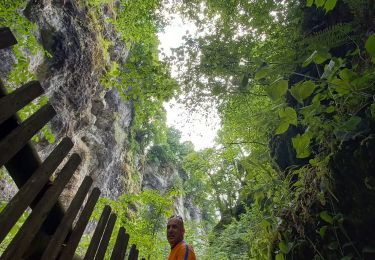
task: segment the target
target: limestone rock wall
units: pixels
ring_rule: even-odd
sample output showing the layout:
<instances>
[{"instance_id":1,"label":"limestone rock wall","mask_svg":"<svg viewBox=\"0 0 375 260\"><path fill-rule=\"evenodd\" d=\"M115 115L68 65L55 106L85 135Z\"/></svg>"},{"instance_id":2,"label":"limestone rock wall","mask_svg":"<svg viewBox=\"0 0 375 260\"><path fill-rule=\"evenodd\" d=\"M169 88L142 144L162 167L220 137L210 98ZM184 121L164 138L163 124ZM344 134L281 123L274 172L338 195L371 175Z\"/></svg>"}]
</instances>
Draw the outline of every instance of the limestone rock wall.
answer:
<instances>
[{"instance_id":1,"label":"limestone rock wall","mask_svg":"<svg viewBox=\"0 0 375 260\"><path fill-rule=\"evenodd\" d=\"M143 177L142 188L145 189L155 189L165 193L173 189L181 189L181 186L184 180L185 174L183 171L176 166L165 166L157 165L153 163L146 163ZM198 207L196 207L190 198L189 194L187 194L184 199L182 194L175 198L174 207L174 214L177 214L183 217L184 220L193 220L198 222L202 220L202 216L201 211Z\"/></svg>"}]
</instances>

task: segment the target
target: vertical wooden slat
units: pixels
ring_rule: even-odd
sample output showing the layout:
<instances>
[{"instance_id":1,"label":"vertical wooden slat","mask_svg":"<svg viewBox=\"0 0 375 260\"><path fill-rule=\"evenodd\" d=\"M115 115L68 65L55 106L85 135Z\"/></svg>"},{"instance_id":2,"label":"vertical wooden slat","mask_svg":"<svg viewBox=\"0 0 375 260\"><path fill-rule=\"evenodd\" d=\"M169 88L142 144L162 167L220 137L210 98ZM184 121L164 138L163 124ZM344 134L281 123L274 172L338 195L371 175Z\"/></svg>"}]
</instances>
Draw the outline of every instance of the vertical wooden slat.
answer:
<instances>
[{"instance_id":1,"label":"vertical wooden slat","mask_svg":"<svg viewBox=\"0 0 375 260\"><path fill-rule=\"evenodd\" d=\"M42 256L41 260L50 260L56 258L61 248L62 243L66 237L77 214L91 186L93 181L91 177L86 176L77 192L65 214L62 220L54 234L51 239L47 247Z\"/></svg>"},{"instance_id":2,"label":"vertical wooden slat","mask_svg":"<svg viewBox=\"0 0 375 260\"><path fill-rule=\"evenodd\" d=\"M94 188L91 193L83 210L70 236L67 244L65 248L63 249L59 259L60 260L72 259L74 255L76 249L78 245L87 224L100 194L100 190L98 188Z\"/></svg>"},{"instance_id":3,"label":"vertical wooden slat","mask_svg":"<svg viewBox=\"0 0 375 260\"><path fill-rule=\"evenodd\" d=\"M136 246L134 243L131 247L129 254L128 260L136 260L138 258L137 254L136 250L137 252Z\"/></svg>"},{"instance_id":4,"label":"vertical wooden slat","mask_svg":"<svg viewBox=\"0 0 375 260\"><path fill-rule=\"evenodd\" d=\"M95 256L97 251L97 248L99 244L102 237L103 232L108 221L108 220L111 210L110 206L106 205L104 208L94 233L84 258L84 260L89 260L94 259Z\"/></svg>"},{"instance_id":5,"label":"vertical wooden slat","mask_svg":"<svg viewBox=\"0 0 375 260\"><path fill-rule=\"evenodd\" d=\"M35 198L46 183L52 174L60 164L73 146L73 144L69 138L64 138L60 143L51 153L46 159L43 163L34 173L27 182L17 193L11 200L3 210L0 215L0 242L2 242L5 237L10 230L30 204Z\"/></svg>"},{"instance_id":6,"label":"vertical wooden slat","mask_svg":"<svg viewBox=\"0 0 375 260\"><path fill-rule=\"evenodd\" d=\"M0 49L3 49L11 46L17 44L17 41L12 33L9 28L5 27L4 28L0 28Z\"/></svg>"},{"instance_id":7,"label":"vertical wooden slat","mask_svg":"<svg viewBox=\"0 0 375 260\"><path fill-rule=\"evenodd\" d=\"M34 114L8 135L0 142L0 167L15 155L31 138L35 133L39 130L51 119L55 116L56 112L50 104L47 104L40 109Z\"/></svg>"},{"instance_id":8,"label":"vertical wooden slat","mask_svg":"<svg viewBox=\"0 0 375 260\"><path fill-rule=\"evenodd\" d=\"M32 81L17 89L13 92L0 99L0 124L10 117L30 102L39 96L43 93L43 89L38 81Z\"/></svg>"},{"instance_id":9,"label":"vertical wooden slat","mask_svg":"<svg viewBox=\"0 0 375 260\"><path fill-rule=\"evenodd\" d=\"M110 216L110 217L105 230L99 246L95 257L95 260L100 260L104 259L104 258L109 242L117 217L116 214L112 213Z\"/></svg>"},{"instance_id":10,"label":"vertical wooden slat","mask_svg":"<svg viewBox=\"0 0 375 260\"><path fill-rule=\"evenodd\" d=\"M124 227L120 227L115 244L113 251L112 250L111 260L124 260L129 239L129 236L126 232Z\"/></svg>"},{"instance_id":11,"label":"vertical wooden slat","mask_svg":"<svg viewBox=\"0 0 375 260\"><path fill-rule=\"evenodd\" d=\"M78 154L73 154L69 160L63 168L57 177L55 182L46 192L43 197L38 203L19 231L9 245L3 254L0 259L20 259L27 248L29 244L47 216L49 211L53 207L57 200L57 199L64 188L77 168L81 161L81 160Z\"/></svg>"}]
</instances>

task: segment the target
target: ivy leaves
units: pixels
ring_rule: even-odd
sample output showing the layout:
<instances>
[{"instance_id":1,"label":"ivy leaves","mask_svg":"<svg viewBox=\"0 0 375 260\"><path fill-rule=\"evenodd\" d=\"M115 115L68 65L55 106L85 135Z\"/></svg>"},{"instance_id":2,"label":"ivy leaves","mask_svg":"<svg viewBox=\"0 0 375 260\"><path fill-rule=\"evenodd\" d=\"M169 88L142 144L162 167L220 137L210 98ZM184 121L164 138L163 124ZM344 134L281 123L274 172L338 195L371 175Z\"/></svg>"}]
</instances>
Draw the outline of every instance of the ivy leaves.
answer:
<instances>
[{"instance_id":1,"label":"ivy leaves","mask_svg":"<svg viewBox=\"0 0 375 260\"><path fill-rule=\"evenodd\" d=\"M278 127L276 130L276 134L281 134L287 131L289 127L291 124L297 126L297 115L296 111L292 108L291 107L287 107L280 110L279 109L279 114L280 122Z\"/></svg>"},{"instance_id":2,"label":"ivy leaves","mask_svg":"<svg viewBox=\"0 0 375 260\"><path fill-rule=\"evenodd\" d=\"M372 62L375 63L375 34L372 34L367 40L365 44L365 47L368 52L372 57Z\"/></svg>"},{"instance_id":3,"label":"ivy leaves","mask_svg":"<svg viewBox=\"0 0 375 260\"><path fill-rule=\"evenodd\" d=\"M311 153L310 150L310 144L312 136L311 135L309 132L307 132L302 135L298 134L293 138L292 139L292 143L294 148L296 152L296 157L299 158L305 158L309 157Z\"/></svg>"},{"instance_id":4,"label":"ivy leaves","mask_svg":"<svg viewBox=\"0 0 375 260\"><path fill-rule=\"evenodd\" d=\"M268 96L274 101L276 101L282 98L286 93L288 89L288 81L286 80L280 80L269 86L270 87L265 88L265 90Z\"/></svg>"},{"instance_id":5,"label":"ivy leaves","mask_svg":"<svg viewBox=\"0 0 375 260\"><path fill-rule=\"evenodd\" d=\"M313 4L315 4L315 6L319 8L322 7L326 10L326 13L334 9L336 5L337 1L338 0L307 0L306 6L308 7L312 7Z\"/></svg>"},{"instance_id":6,"label":"ivy leaves","mask_svg":"<svg viewBox=\"0 0 375 260\"><path fill-rule=\"evenodd\" d=\"M313 81L305 81L305 82L297 84L291 89L291 93L292 95L299 103L303 103L303 101L307 98L311 96L314 91L316 87Z\"/></svg>"}]
</instances>

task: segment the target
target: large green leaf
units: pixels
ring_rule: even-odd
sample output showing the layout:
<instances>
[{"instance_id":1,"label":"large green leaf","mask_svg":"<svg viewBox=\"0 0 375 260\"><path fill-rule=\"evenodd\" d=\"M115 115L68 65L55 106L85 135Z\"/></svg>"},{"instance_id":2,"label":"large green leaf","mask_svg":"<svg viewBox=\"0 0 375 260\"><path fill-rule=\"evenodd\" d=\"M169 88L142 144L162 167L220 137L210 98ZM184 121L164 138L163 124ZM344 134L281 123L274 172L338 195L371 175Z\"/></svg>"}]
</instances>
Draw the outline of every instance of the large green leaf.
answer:
<instances>
[{"instance_id":1,"label":"large green leaf","mask_svg":"<svg viewBox=\"0 0 375 260\"><path fill-rule=\"evenodd\" d=\"M340 96L345 95L350 93L350 84L346 81L338 78L334 78L336 79L331 80L331 83L336 92L340 95Z\"/></svg>"},{"instance_id":2,"label":"large green leaf","mask_svg":"<svg viewBox=\"0 0 375 260\"><path fill-rule=\"evenodd\" d=\"M372 57L372 61L375 62L375 34L372 34L367 40L365 44L365 46L366 50L370 53Z\"/></svg>"},{"instance_id":3,"label":"large green leaf","mask_svg":"<svg viewBox=\"0 0 375 260\"><path fill-rule=\"evenodd\" d=\"M257 80L259 80L264 78L268 75L269 71L269 68L267 67L265 67L261 69L257 72L256 71L255 78Z\"/></svg>"},{"instance_id":4,"label":"large green leaf","mask_svg":"<svg viewBox=\"0 0 375 260\"><path fill-rule=\"evenodd\" d=\"M291 93L296 100L301 103L303 103L303 100L307 98L312 94L316 87L313 81L307 81L300 84L295 85L291 90Z\"/></svg>"},{"instance_id":5,"label":"large green leaf","mask_svg":"<svg viewBox=\"0 0 375 260\"><path fill-rule=\"evenodd\" d=\"M334 9L336 5L337 1L338 0L327 0L324 6L324 7L326 11L327 12L328 12Z\"/></svg>"},{"instance_id":6,"label":"large green leaf","mask_svg":"<svg viewBox=\"0 0 375 260\"><path fill-rule=\"evenodd\" d=\"M346 81L349 82L353 80L353 78L355 78L357 74L351 70L347 68L344 68L339 74L339 75L341 79Z\"/></svg>"},{"instance_id":7,"label":"large green leaf","mask_svg":"<svg viewBox=\"0 0 375 260\"><path fill-rule=\"evenodd\" d=\"M276 134L281 134L287 131L289 127L290 124L297 125L297 114L295 110L294 109L290 107L287 107L284 109L279 110L279 113L280 123L277 129L276 130Z\"/></svg>"},{"instance_id":8,"label":"large green leaf","mask_svg":"<svg viewBox=\"0 0 375 260\"><path fill-rule=\"evenodd\" d=\"M324 50L319 50L321 51L318 51L316 55L313 57L313 61L317 64L321 64L323 63L332 57L331 55L328 51Z\"/></svg>"},{"instance_id":9,"label":"large green leaf","mask_svg":"<svg viewBox=\"0 0 375 260\"><path fill-rule=\"evenodd\" d=\"M306 5L307 7L311 7L313 5L314 1L315 0L307 0Z\"/></svg>"},{"instance_id":10,"label":"large green leaf","mask_svg":"<svg viewBox=\"0 0 375 260\"><path fill-rule=\"evenodd\" d=\"M297 155L295 156L298 158L304 158L309 157L311 153L310 150L310 144L311 138L310 134L306 133L302 135L298 134L293 138L292 139L292 143Z\"/></svg>"},{"instance_id":11,"label":"large green leaf","mask_svg":"<svg viewBox=\"0 0 375 260\"><path fill-rule=\"evenodd\" d=\"M280 80L265 89L268 95L271 99L275 101L279 99L285 95L288 89L288 81L286 80Z\"/></svg>"},{"instance_id":12,"label":"large green leaf","mask_svg":"<svg viewBox=\"0 0 375 260\"><path fill-rule=\"evenodd\" d=\"M315 0L315 3L317 7L322 7L324 5L325 1L326 0Z\"/></svg>"},{"instance_id":13,"label":"large green leaf","mask_svg":"<svg viewBox=\"0 0 375 260\"><path fill-rule=\"evenodd\" d=\"M333 217L326 211L322 211L320 214L321 219L330 224L333 224Z\"/></svg>"}]
</instances>

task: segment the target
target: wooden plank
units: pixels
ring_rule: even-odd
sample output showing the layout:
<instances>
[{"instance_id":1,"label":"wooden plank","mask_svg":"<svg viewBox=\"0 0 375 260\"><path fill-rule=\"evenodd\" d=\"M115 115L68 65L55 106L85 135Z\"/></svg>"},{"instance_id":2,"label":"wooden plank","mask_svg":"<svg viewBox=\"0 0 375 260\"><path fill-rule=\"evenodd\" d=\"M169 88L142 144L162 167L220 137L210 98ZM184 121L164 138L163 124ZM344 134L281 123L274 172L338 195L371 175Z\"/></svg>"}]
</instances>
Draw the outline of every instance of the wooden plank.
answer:
<instances>
[{"instance_id":1,"label":"wooden plank","mask_svg":"<svg viewBox=\"0 0 375 260\"><path fill-rule=\"evenodd\" d=\"M60 251L63 242L71 228L71 226L80 208L83 203L86 196L93 182L92 177L86 176L77 192L65 214L60 224L51 239L47 247L42 256L41 260L48 260L55 259Z\"/></svg>"},{"instance_id":2,"label":"wooden plank","mask_svg":"<svg viewBox=\"0 0 375 260\"><path fill-rule=\"evenodd\" d=\"M112 252L111 259L112 260L124 260L129 239L129 234L126 234L125 228L124 227L120 227L116 240L114 248Z\"/></svg>"},{"instance_id":3,"label":"wooden plank","mask_svg":"<svg viewBox=\"0 0 375 260\"><path fill-rule=\"evenodd\" d=\"M28 140L30 140L34 134L38 131L51 119L55 116L56 112L50 104L47 104L40 109L34 114L26 120L18 127L4 138L0 143L0 167L15 155L21 148L27 144Z\"/></svg>"},{"instance_id":4,"label":"wooden plank","mask_svg":"<svg viewBox=\"0 0 375 260\"><path fill-rule=\"evenodd\" d=\"M64 138L60 143L51 153L46 159L43 163L34 173L27 182L17 193L11 200L3 210L0 215L0 244L7 234L22 214L37 196L43 187L47 182L52 174L60 164L67 155L73 146L72 141L68 138Z\"/></svg>"},{"instance_id":5,"label":"wooden plank","mask_svg":"<svg viewBox=\"0 0 375 260\"><path fill-rule=\"evenodd\" d=\"M95 257L95 260L103 260L109 243L114 226L117 218L116 214L113 213L111 214L102 238Z\"/></svg>"},{"instance_id":6,"label":"wooden plank","mask_svg":"<svg viewBox=\"0 0 375 260\"><path fill-rule=\"evenodd\" d=\"M0 28L0 49L3 49L11 46L17 44L17 40L16 39L9 28L7 27L2 27L4 28Z\"/></svg>"},{"instance_id":7,"label":"wooden plank","mask_svg":"<svg viewBox=\"0 0 375 260\"><path fill-rule=\"evenodd\" d=\"M128 260L137 260L138 258L136 246L134 243L131 247L129 254Z\"/></svg>"},{"instance_id":8,"label":"wooden plank","mask_svg":"<svg viewBox=\"0 0 375 260\"><path fill-rule=\"evenodd\" d=\"M9 245L3 254L0 259L20 259L29 245L34 236L41 226L43 222L46 218L50 210L54 205L65 186L68 182L80 163L81 159L78 154L73 154L70 158L57 177L55 182L46 192L43 197L38 203L19 231Z\"/></svg>"},{"instance_id":9,"label":"wooden plank","mask_svg":"<svg viewBox=\"0 0 375 260\"><path fill-rule=\"evenodd\" d=\"M59 258L59 260L61 260L72 259L74 255L76 249L78 245L87 224L100 194L100 191L96 186L92 191L82 212L69 238L68 242L66 246L62 251L62 253Z\"/></svg>"},{"instance_id":10,"label":"wooden plank","mask_svg":"<svg viewBox=\"0 0 375 260\"><path fill-rule=\"evenodd\" d=\"M104 208L96 228L84 258L84 260L90 260L94 259L95 256L101 239L110 214L111 210L110 206L106 205Z\"/></svg>"},{"instance_id":11,"label":"wooden plank","mask_svg":"<svg viewBox=\"0 0 375 260\"><path fill-rule=\"evenodd\" d=\"M17 89L8 95L0 99L0 124L10 117L30 102L42 94L43 94L43 89L38 81L32 81Z\"/></svg>"}]
</instances>

